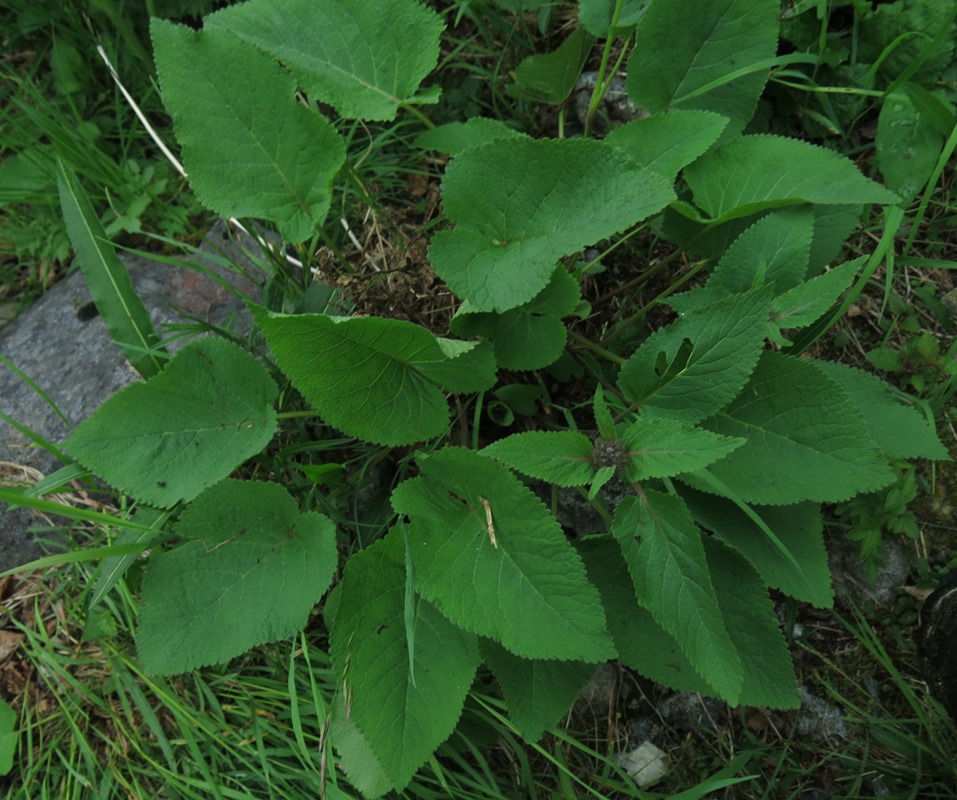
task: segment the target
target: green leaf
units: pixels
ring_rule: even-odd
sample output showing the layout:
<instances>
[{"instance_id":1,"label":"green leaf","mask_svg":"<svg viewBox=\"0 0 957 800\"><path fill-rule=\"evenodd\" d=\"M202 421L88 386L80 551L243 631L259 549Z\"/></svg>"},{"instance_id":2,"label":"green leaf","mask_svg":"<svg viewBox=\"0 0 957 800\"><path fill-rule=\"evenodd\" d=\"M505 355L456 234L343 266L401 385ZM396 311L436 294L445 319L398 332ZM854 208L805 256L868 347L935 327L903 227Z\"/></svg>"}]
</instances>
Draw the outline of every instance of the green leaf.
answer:
<instances>
[{"instance_id":1,"label":"green leaf","mask_svg":"<svg viewBox=\"0 0 957 800\"><path fill-rule=\"evenodd\" d=\"M202 338L187 345L173 357L163 372L145 382L131 385L114 395L72 433L63 446L77 461L121 491L158 508L170 508L180 501L193 499L207 487L228 476L241 463L260 452L271 439L277 427L273 405L279 392L263 365L241 347L220 338Z\"/></svg>"},{"instance_id":2,"label":"green leaf","mask_svg":"<svg viewBox=\"0 0 957 800\"><path fill-rule=\"evenodd\" d=\"M776 0L713 0L705 4L692 0L671 0L651 3L636 31L635 48L628 65L628 92L638 105L653 113L675 108L714 111L732 120L723 134L726 139L740 132L752 116L768 76L770 65L753 70L776 55L780 5Z\"/></svg>"},{"instance_id":3,"label":"green leaf","mask_svg":"<svg viewBox=\"0 0 957 800\"><path fill-rule=\"evenodd\" d=\"M428 250L433 266L450 288L479 311L508 311L534 298L547 284L555 270L558 259L620 231L662 209L675 197L671 188L658 174L640 167L615 148L593 140L541 140L507 139L463 151L448 167L443 183L443 200L447 216L457 227L436 234Z\"/></svg>"},{"instance_id":4,"label":"green leaf","mask_svg":"<svg viewBox=\"0 0 957 800\"><path fill-rule=\"evenodd\" d=\"M703 540L708 567L714 586L719 608L729 635L739 655L743 673L742 691L737 700L737 704L771 708L797 708L800 704L800 696L788 648L763 581L744 557L719 541L707 538Z\"/></svg>"},{"instance_id":5,"label":"green leaf","mask_svg":"<svg viewBox=\"0 0 957 800\"><path fill-rule=\"evenodd\" d=\"M650 478L666 477L698 469L722 458L742 444L745 440L715 435L703 429L683 424L675 420L639 418L624 431L621 438L627 449L628 460L623 467L628 480L638 482Z\"/></svg>"},{"instance_id":6,"label":"green leaf","mask_svg":"<svg viewBox=\"0 0 957 800\"><path fill-rule=\"evenodd\" d=\"M568 543L559 525L539 499L507 470L490 459L469 450L448 447L419 461L422 476L403 482L391 495L395 510L411 518L410 533L419 591L451 620L467 630L498 641L514 654L531 659L577 660L598 663L614 656L597 591L588 583L580 559Z\"/></svg>"},{"instance_id":7,"label":"green leaf","mask_svg":"<svg viewBox=\"0 0 957 800\"><path fill-rule=\"evenodd\" d=\"M879 88L883 89L887 83L900 80L902 76L909 75L917 82L926 85L933 85L947 65L952 63L955 47L955 31L954 18L957 13L957 4L952 0L910 0L905 3L880 4L860 17L856 39L859 48L857 58L862 64L873 64L878 76Z\"/></svg>"},{"instance_id":8,"label":"green leaf","mask_svg":"<svg viewBox=\"0 0 957 800\"><path fill-rule=\"evenodd\" d=\"M399 106L413 102L435 102L437 97L426 99L415 94L423 78L436 67L439 53L439 36L444 27L442 20L434 11L414 0L377 0L373 2L357 2L353 0L289 0L280 4L267 0L251 0L205 17L206 29L225 29L270 55L291 70L311 99L331 104L344 117L372 120L393 120Z\"/></svg>"},{"instance_id":9,"label":"green leaf","mask_svg":"<svg viewBox=\"0 0 957 800\"><path fill-rule=\"evenodd\" d=\"M772 505L788 504L809 500L819 502L840 502L862 492L873 491L893 481L893 472L872 443L860 411L849 402L847 395L817 364L777 353L764 353L744 390L726 409L703 423L705 427L722 434L744 438L748 441L724 459L710 466L707 470L745 502Z\"/></svg>"},{"instance_id":10,"label":"green leaf","mask_svg":"<svg viewBox=\"0 0 957 800\"><path fill-rule=\"evenodd\" d=\"M620 548L609 535L597 535L575 540L575 546L585 563L589 579L599 588L609 627L620 661L645 676L663 685L679 691L700 692L712 697L716 692L696 671L673 637L658 624L650 612L638 604L634 587Z\"/></svg>"},{"instance_id":11,"label":"green leaf","mask_svg":"<svg viewBox=\"0 0 957 800\"><path fill-rule=\"evenodd\" d=\"M75 173L57 158L57 179L61 208L66 229L91 296L113 340L136 371L144 378L149 378L161 371L166 359L166 353L153 327L149 313L134 290L125 266L116 254Z\"/></svg>"},{"instance_id":12,"label":"green leaf","mask_svg":"<svg viewBox=\"0 0 957 800\"><path fill-rule=\"evenodd\" d=\"M933 123L918 112L905 88L901 88L885 96L878 119L875 147L877 166L886 185L900 196L902 203L906 206L921 191L932 174L944 144L945 137L938 131Z\"/></svg>"},{"instance_id":13,"label":"green leaf","mask_svg":"<svg viewBox=\"0 0 957 800\"><path fill-rule=\"evenodd\" d=\"M455 727L480 660L475 638L451 623L429 603L419 598L415 614L414 678L410 672L408 645L403 619L406 575L403 538L393 533L350 558L345 570L341 595L330 634L330 651L337 674L341 675L348 717L353 721L396 789L401 789Z\"/></svg>"},{"instance_id":14,"label":"green leaf","mask_svg":"<svg viewBox=\"0 0 957 800\"><path fill-rule=\"evenodd\" d=\"M814 233L812 211L807 205L769 213L747 228L727 249L712 272L706 288L728 294L746 293L757 285L771 285L777 294L800 285L807 275L811 245ZM758 280L760 274L764 281Z\"/></svg>"},{"instance_id":15,"label":"green leaf","mask_svg":"<svg viewBox=\"0 0 957 800\"><path fill-rule=\"evenodd\" d=\"M949 459L948 451L939 439L928 419L913 406L907 404L907 398L887 383L875 376L845 364L825 361L812 362L845 391L853 404L862 415L870 437L881 451L895 457L945 460Z\"/></svg>"},{"instance_id":16,"label":"green leaf","mask_svg":"<svg viewBox=\"0 0 957 800\"><path fill-rule=\"evenodd\" d=\"M183 159L194 191L202 204L225 217L255 217L275 221L285 239L297 243L311 236L330 208L332 179L345 161L345 145L329 122L295 100L296 82L274 59L223 30L198 31L153 18L151 32L164 103L173 118L176 136L183 148ZM287 31L296 30L299 26L287 24Z\"/></svg>"},{"instance_id":17,"label":"green leaf","mask_svg":"<svg viewBox=\"0 0 957 800\"><path fill-rule=\"evenodd\" d=\"M593 412L600 437L606 440L612 440L617 439L617 428L612 417L605 400L603 387L599 385L596 390L593 400Z\"/></svg>"},{"instance_id":18,"label":"green leaf","mask_svg":"<svg viewBox=\"0 0 957 800\"><path fill-rule=\"evenodd\" d=\"M348 777L350 785L366 798L379 798L395 788L395 783L385 770L366 739L360 731L351 717L348 709L343 710L344 702L335 702L332 707L329 731L330 737L339 756L339 761L343 772Z\"/></svg>"},{"instance_id":19,"label":"green leaf","mask_svg":"<svg viewBox=\"0 0 957 800\"><path fill-rule=\"evenodd\" d=\"M556 50L548 54L527 56L517 67L514 74L515 82L505 88L507 93L513 97L551 105L559 105L565 101L573 90L594 43L594 38L581 28L576 28Z\"/></svg>"},{"instance_id":20,"label":"green leaf","mask_svg":"<svg viewBox=\"0 0 957 800\"><path fill-rule=\"evenodd\" d=\"M605 137L604 141L625 151L633 160L673 181L681 170L702 155L718 140L728 123L728 118L718 114L702 111L689 111L675 110L626 123L614 129Z\"/></svg>"},{"instance_id":21,"label":"green leaf","mask_svg":"<svg viewBox=\"0 0 957 800\"><path fill-rule=\"evenodd\" d=\"M17 732L16 727L17 715L10 705L0 699L0 776L8 774L12 771L17 742Z\"/></svg>"},{"instance_id":22,"label":"green leaf","mask_svg":"<svg viewBox=\"0 0 957 800\"><path fill-rule=\"evenodd\" d=\"M802 503L786 506L761 506L752 509L773 532L794 558L793 562L785 557L775 543L740 509L728 500L682 487L681 494L696 521L733 547L757 569L765 583L797 599L822 608L832 608L834 598L827 553L823 538L823 522L820 507L813 503Z\"/></svg>"},{"instance_id":23,"label":"green leaf","mask_svg":"<svg viewBox=\"0 0 957 800\"><path fill-rule=\"evenodd\" d=\"M625 498L616 510L611 532L618 541L632 577L638 601L677 642L698 672L706 676L720 696L735 705L743 687L743 672L739 657L725 627L709 572L701 536L681 498L646 489L644 498Z\"/></svg>"},{"instance_id":24,"label":"green leaf","mask_svg":"<svg viewBox=\"0 0 957 800\"><path fill-rule=\"evenodd\" d=\"M833 268L822 274L778 296L772 304L771 323L779 329L791 329L805 327L823 316L850 286L867 260L866 255Z\"/></svg>"},{"instance_id":25,"label":"green leaf","mask_svg":"<svg viewBox=\"0 0 957 800\"><path fill-rule=\"evenodd\" d=\"M862 175L851 161L830 150L799 140L770 135L751 135L739 137L708 153L687 167L684 174L697 205L712 217L712 222L720 222L752 214L764 209L804 203L831 205L869 204L898 204L901 198Z\"/></svg>"},{"instance_id":26,"label":"green leaf","mask_svg":"<svg viewBox=\"0 0 957 800\"><path fill-rule=\"evenodd\" d=\"M228 479L210 488L183 512L176 527L176 534L187 542L172 550L152 555L145 579L136 638L139 657L149 674L171 674L225 661L256 645L288 637L302 629L310 612L329 586L337 566L334 524L326 517L313 511L301 515L295 500L279 484Z\"/></svg>"},{"instance_id":27,"label":"green leaf","mask_svg":"<svg viewBox=\"0 0 957 800\"><path fill-rule=\"evenodd\" d=\"M595 672L595 665L576 661L536 660L524 659L514 655L493 641L485 639L480 642L482 656L502 687L511 720L523 737L530 742L539 740L546 729L557 724L571 707L587 682Z\"/></svg>"},{"instance_id":28,"label":"green leaf","mask_svg":"<svg viewBox=\"0 0 957 800\"><path fill-rule=\"evenodd\" d=\"M497 363L504 369L525 371L543 368L557 360L564 350L567 338L567 330L560 318L574 312L581 298L578 282L563 266L554 271L548 285L531 300L516 308L501 313L476 311L468 301L463 302L449 326L459 336L485 336L493 341Z\"/></svg>"},{"instance_id":29,"label":"green leaf","mask_svg":"<svg viewBox=\"0 0 957 800\"><path fill-rule=\"evenodd\" d=\"M481 452L526 475L561 486L582 486L588 484L595 476L595 468L592 463L592 442L581 432L567 430L550 432L537 431L518 433L499 440L484 448Z\"/></svg>"},{"instance_id":30,"label":"green leaf","mask_svg":"<svg viewBox=\"0 0 957 800\"><path fill-rule=\"evenodd\" d=\"M452 393L469 393L485 391L495 384L497 364L493 347L487 342L462 341L437 337L436 341L444 358L437 361L424 361L419 364L419 369L428 378Z\"/></svg>"},{"instance_id":31,"label":"green leaf","mask_svg":"<svg viewBox=\"0 0 957 800\"><path fill-rule=\"evenodd\" d=\"M734 296L717 304L690 311L676 322L652 334L624 364L617 383L628 401L639 406L644 416L668 417L692 424L718 411L739 393L757 362L763 348L771 294L766 289Z\"/></svg>"},{"instance_id":32,"label":"green leaf","mask_svg":"<svg viewBox=\"0 0 957 800\"><path fill-rule=\"evenodd\" d=\"M615 8L617 0L579 0L579 18L582 26L594 36L603 38L621 33L635 25L642 16L649 0L623 0L622 9L616 24L613 25Z\"/></svg>"},{"instance_id":33,"label":"green leaf","mask_svg":"<svg viewBox=\"0 0 957 800\"><path fill-rule=\"evenodd\" d=\"M415 139L414 146L427 150L434 150L454 156L469 148L506 138L516 138L531 139L527 135L509 127L504 121L487 118L475 117L463 122L456 122L438 126L423 132Z\"/></svg>"},{"instance_id":34,"label":"green leaf","mask_svg":"<svg viewBox=\"0 0 957 800\"><path fill-rule=\"evenodd\" d=\"M481 349L464 350L450 360L437 338L425 328L410 322L380 318L343 318L316 314L282 315L256 308L253 314L283 372L328 423L351 435L379 444L402 445L438 436L446 429L449 419L448 405L439 381L454 383L470 392L488 388L495 382L494 364ZM468 371L477 365L481 368L470 376Z\"/></svg>"}]
</instances>

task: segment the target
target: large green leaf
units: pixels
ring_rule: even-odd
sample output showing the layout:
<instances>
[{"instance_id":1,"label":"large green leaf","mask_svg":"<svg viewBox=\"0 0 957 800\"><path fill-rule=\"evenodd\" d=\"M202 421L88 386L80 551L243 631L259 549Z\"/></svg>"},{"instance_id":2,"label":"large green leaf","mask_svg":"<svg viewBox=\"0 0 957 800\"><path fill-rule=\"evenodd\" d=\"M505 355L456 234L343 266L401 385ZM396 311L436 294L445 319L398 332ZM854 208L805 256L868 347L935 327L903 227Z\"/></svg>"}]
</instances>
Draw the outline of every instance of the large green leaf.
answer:
<instances>
[{"instance_id":1,"label":"large green leaf","mask_svg":"<svg viewBox=\"0 0 957 800\"><path fill-rule=\"evenodd\" d=\"M725 294L737 294L754 288L757 281L761 285L773 285L776 295L799 285L807 275L810 250L814 231L812 210L807 206L799 206L769 213L747 228L731 245L720 258L708 281L708 289L718 290Z\"/></svg>"},{"instance_id":2,"label":"large green leaf","mask_svg":"<svg viewBox=\"0 0 957 800\"><path fill-rule=\"evenodd\" d=\"M818 365L805 360L770 352L763 355L749 382L738 397L723 411L703 423L705 427L723 434L745 438L748 442L706 469L742 501L769 505L787 504L809 500L820 502L840 502L862 492L873 491L893 481L893 472L871 440L861 412L849 401L848 396Z\"/></svg>"},{"instance_id":3,"label":"large green leaf","mask_svg":"<svg viewBox=\"0 0 957 800\"><path fill-rule=\"evenodd\" d=\"M675 110L632 121L615 128L605 137L604 141L627 152L635 161L673 181L680 171L704 153L718 140L728 123L727 117L708 112Z\"/></svg>"},{"instance_id":4,"label":"large green leaf","mask_svg":"<svg viewBox=\"0 0 957 800\"><path fill-rule=\"evenodd\" d=\"M57 159L57 178L61 208L68 235L92 298L113 340L136 371L144 378L150 378L161 370L165 360L165 352L153 327L149 313L134 290L125 266L118 257L74 172Z\"/></svg>"},{"instance_id":5,"label":"large green leaf","mask_svg":"<svg viewBox=\"0 0 957 800\"><path fill-rule=\"evenodd\" d=\"M627 460L623 467L628 480L638 482L650 478L666 477L697 469L720 459L742 444L744 440L714 435L709 431L669 419L639 418L625 429L622 435Z\"/></svg>"},{"instance_id":6,"label":"large green leaf","mask_svg":"<svg viewBox=\"0 0 957 800\"><path fill-rule=\"evenodd\" d=\"M531 300L548 284L559 258L618 232L664 208L675 197L671 187L660 175L637 165L616 148L593 140L545 140L505 139L463 151L448 167L443 183L443 200L447 216L457 227L436 234L429 249L431 263L450 288L479 311L505 311Z\"/></svg>"},{"instance_id":7,"label":"large green leaf","mask_svg":"<svg viewBox=\"0 0 957 800\"><path fill-rule=\"evenodd\" d=\"M768 213L752 224L737 237L724 252L713 269L706 286L669 298L666 302L680 312L725 299L731 295L743 293L760 286L770 286L776 295L800 285L807 273L814 229L814 216L810 206L797 206Z\"/></svg>"},{"instance_id":8,"label":"large green leaf","mask_svg":"<svg viewBox=\"0 0 957 800\"><path fill-rule=\"evenodd\" d=\"M671 0L651 3L636 31L635 48L628 65L628 92L637 104L653 113L675 108L714 111L732 120L723 135L726 139L740 132L752 116L768 75L770 64L761 66L776 55L780 8L777 0L713 0L703 3L698 0Z\"/></svg>"},{"instance_id":9,"label":"large green leaf","mask_svg":"<svg viewBox=\"0 0 957 800\"><path fill-rule=\"evenodd\" d=\"M757 362L763 348L771 295L767 289L737 295L719 303L692 310L676 322L656 332L641 345L622 367L617 382L627 400L637 405L646 416L667 416L690 424L718 411L738 394Z\"/></svg>"},{"instance_id":10,"label":"large green leaf","mask_svg":"<svg viewBox=\"0 0 957 800\"><path fill-rule=\"evenodd\" d=\"M317 314L283 315L256 308L253 313L284 373L328 423L351 435L379 444L400 445L438 436L447 428L449 417L448 406L442 386L459 391L477 391L490 388L496 378L493 358L474 360L470 355L477 343L463 343L457 356L446 352L453 346L444 346L429 330L409 322L379 318L341 318Z\"/></svg>"},{"instance_id":11,"label":"large green leaf","mask_svg":"<svg viewBox=\"0 0 957 800\"><path fill-rule=\"evenodd\" d=\"M576 661L530 660L516 656L495 642L485 638L480 644L482 656L501 686L512 722L527 741L536 741L541 738L546 728L553 726L567 713L589 679L595 672L595 665Z\"/></svg>"},{"instance_id":12,"label":"large green leaf","mask_svg":"<svg viewBox=\"0 0 957 800\"><path fill-rule=\"evenodd\" d=\"M501 120L481 117L474 117L462 122L454 122L431 128L418 135L414 142L415 146L427 150L434 150L454 156L467 149L505 138L531 138L509 126Z\"/></svg>"},{"instance_id":13,"label":"large green leaf","mask_svg":"<svg viewBox=\"0 0 957 800\"><path fill-rule=\"evenodd\" d=\"M532 431L514 434L493 443L482 450L482 454L491 457L524 474L562 486L584 486L596 476L592 460L593 444L585 435L577 431L561 431Z\"/></svg>"},{"instance_id":14,"label":"large green leaf","mask_svg":"<svg viewBox=\"0 0 957 800\"><path fill-rule=\"evenodd\" d=\"M658 683L680 691L699 692L712 696L716 692L697 672L674 638L656 622L650 611L638 604L634 586L620 548L610 536L598 535L576 540L575 545L583 559L591 582L599 588L609 627L621 662Z\"/></svg>"},{"instance_id":15,"label":"large green leaf","mask_svg":"<svg viewBox=\"0 0 957 800\"><path fill-rule=\"evenodd\" d=\"M765 585L757 573L744 557L719 541L707 538L703 540L709 572L713 582L719 608L729 635L739 655L743 673L742 690L737 702L741 705L775 708L796 708L801 702L789 652Z\"/></svg>"},{"instance_id":16,"label":"large green leaf","mask_svg":"<svg viewBox=\"0 0 957 800\"><path fill-rule=\"evenodd\" d=\"M560 319L574 311L581 299L579 282L563 267L558 267L543 290L534 298L518 307L501 313L475 311L468 301L463 302L449 326L459 336L486 336L493 342L497 364L502 368L522 371L540 369L550 365L560 357L566 344L567 329Z\"/></svg>"},{"instance_id":17,"label":"large green leaf","mask_svg":"<svg viewBox=\"0 0 957 800\"><path fill-rule=\"evenodd\" d=\"M151 557L143 588L141 609L136 637L138 654L147 672L171 674L225 661L256 645L284 638L302 629L310 612L329 586L337 565L334 523L316 512L300 513L296 502L279 484L250 481L226 480L208 489L183 512L174 531L186 543Z\"/></svg>"},{"instance_id":18,"label":"large green leaf","mask_svg":"<svg viewBox=\"0 0 957 800\"><path fill-rule=\"evenodd\" d=\"M903 458L948 459L949 455L946 447L942 444L927 417L919 412L915 406L907 403L907 397L876 376L845 364L823 361L814 361L815 365L846 392L851 401L860 411L872 440L886 454Z\"/></svg>"},{"instance_id":19,"label":"large green leaf","mask_svg":"<svg viewBox=\"0 0 957 800\"><path fill-rule=\"evenodd\" d=\"M635 25L644 12L649 0L623 0L622 7L618 20L614 21L614 16L617 0L579 0L579 18L583 27L592 34L599 37L607 37Z\"/></svg>"},{"instance_id":20,"label":"large green leaf","mask_svg":"<svg viewBox=\"0 0 957 800\"><path fill-rule=\"evenodd\" d=\"M441 742L449 736L457 721L480 660L475 638L448 621L429 603L417 598L411 643L404 624L406 570L402 538L394 533L350 558L345 570L339 604L332 624L330 650L347 707L346 713L397 790L403 788Z\"/></svg>"},{"instance_id":21,"label":"large green leaf","mask_svg":"<svg viewBox=\"0 0 957 800\"><path fill-rule=\"evenodd\" d=\"M822 608L831 608L834 598L827 553L823 538L823 523L820 506L813 503L802 503L785 506L753 507L753 511L772 531L780 543L793 557L793 561L785 556L777 544L742 510L726 499L682 487L681 494L696 521L742 554L761 575L765 583L795 598Z\"/></svg>"},{"instance_id":22,"label":"large green leaf","mask_svg":"<svg viewBox=\"0 0 957 800\"><path fill-rule=\"evenodd\" d=\"M532 55L526 58L519 64L514 73L515 82L505 88L512 97L553 105L559 105L565 101L574 88L594 42L594 38L581 28L576 28L557 49L550 53L539 55Z\"/></svg>"},{"instance_id":23,"label":"large green leaf","mask_svg":"<svg viewBox=\"0 0 957 800\"><path fill-rule=\"evenodd\" d=\"M626 498L616 509L612 533L618 541L632 577L638 601L677 642L699 673L705 676L722 698L733 704L737 702L743 683L743 671L738 654L725 627L709 572L701 535L683 502L678 497L646 489L643 498Z\"/></svg>"},{"instance_id":24,"label":"large green leaf","mask_svg":"<svg viewBox=\"0 0 957 800\"><path fill-rule=\"evenodd\" d=\"M899 88L885 97L879 114L875 147L877 164L886 185L900 196L904 204L908 204L923 188L933 171L946 139L935 127L932 120L919 113L905 88Z\"/></svg>"},{"instance_id":25,"label":"large green leaf","mask_svg":"<svg viewBox=\"0 0 957 800\"><path fill-rule=\"evenodd\" d=\"M418 461L423 475L400 484L391 496L394 508L412 520L409 532L419 591L455 623L472 632L496 640L516 655L533 659L577 660L596 663L615 656L596 589L588 583L581 561L567 541L558 523L538 498L501 465L477 453L460 448L447 448Z\"/></svg>"},{"instance_id":26,"label":"large green leaf","mask_svg":"<svg viewBox=\"0 0 957 800\"><path fill-rule=\"evenodd\" d=\"M862 175L851 161L834 152L800 140L770 135L750 135L737 138L703 156L689 166L684 173L697 205L718 222L749 215L765 209L804 203L831 205L870 204L895 204L901 202L898 196Z\"/></svg>"},{"instance_id":27,"label":"large green leaf","mask_svg":"<svg viewBox=\"0 0 957 800\"><path fill-rule=\"evenodd\" d=\"M223 28L274 57L292 71L311 99L333 105L343 116L374 120L392 120L401 104L427 99L414 96L421 81L436 65L439 53L439 36L445 25L435 12L414 0L380 0L360 2L356 0L286 0L279 4L271 0L250 0L207 16L204 23L208 29ZM439 95L433 92L426 101L435 102Z\"/></svg>"},{"instance_id":28,"label":"large green leaf","mask_svg":"<svg viewBox=\"0 0 957 800\"><path fill-rule=\"evenodd\" d=\"M325 216L331 203L331 181L345 160L345 146L330 123L295 100L296 82L274 59L223 30L197 31L154 18L150 26L164 103L173 118L176 136L183 148L183 161L198 199L209 208L226 217L252 216L276 222L284 238L296 243L308 238ZM297 25L286 25L289 31L297 30Z\"/></svg>"},{"instance_id":29,"label":"large green leaf","mask_svg":"<svg viewBox=\"0 0 957 800\"><path fill-rule=\"evenodd\" d=\"M808 326L824 315L851 285L867 260L867 256L863 256L835 267L779 295L772 304L771 324L780 329L793 329Z\"/></svg>"},{"instance_id":30,"label":"large green leaf","mask_svg":"<svg viewBox=\"0 0 957 800\"><path fill-rule=\"evenodd\" d=\"M112 397L73 432L63 445L80 463L118 489L157 508L169 508L182 500L191 500L210 485L228 476L239 464L261 451L273 436L277 426L273 404L279 391L266 370L251 354L224 339L204 338L188 344L172 358L165 370L145 383L132 384Z\"/></svg>"}]
</instances>

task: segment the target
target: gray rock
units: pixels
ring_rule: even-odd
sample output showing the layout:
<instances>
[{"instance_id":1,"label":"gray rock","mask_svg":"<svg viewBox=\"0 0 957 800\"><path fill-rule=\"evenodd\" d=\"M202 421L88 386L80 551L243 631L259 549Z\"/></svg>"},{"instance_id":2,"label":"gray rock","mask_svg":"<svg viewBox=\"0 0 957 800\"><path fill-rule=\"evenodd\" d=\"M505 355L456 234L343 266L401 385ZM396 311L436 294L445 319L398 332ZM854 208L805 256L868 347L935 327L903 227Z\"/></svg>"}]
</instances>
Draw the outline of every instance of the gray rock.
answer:
<instances>
[{"instance_id":1,"label":"gray rock","mask_svg":"<svg viewBox=\"0 0 957 800\"><path fill-rule=\"evenodd\" d=\"M139 378L112 341L101 318L95 312L82 274L78 271L51 287L33 306L0 330L0 353L44 390L62 413L65 421L5 364L0 363L0 412L53 444L63 441L71 429L89 416L114 393ZM134 286L147 308L161 338L170 338L171 351L185 343L185 339L175 340L171 326L189 324L196 320L241 331L249 329L248 313L242 300L205 272L122 254ZM221 221L212 229L201 249L231 258L248 270L248 276L241 275L212 260L203 260L202 267L245 294L258 298L256 269L250 255L261 259L261 248L249 237L232 240ZM40 554L31 528L50 524L25 509L10 510L0 503L0 572L36 558ZM10 483L9 479L22 465L47 476L63 465L54 455L36 446L21 432L0 418L0 461L10 465L0 471L0 482Z\"/></svg>"},{"instance_id":2,"label":"gray rock","mask_svg":"<svg viewBox=\"0 0 957 800\"><path fill-rule=\"evenodd\" d=\"M911 568L900 544L889 538L885 538L883 560L872 581L869 577L866 565L860 559L858 546L853 542L841 537L831 537L828 543L829 560L836 600L860 607L869 601L885 607L894 604L901 586L906 583Z\"/></svg>"},{"instance_id":3,"label":"gray rock","mask_svg":"<svg viewBox=\"0 0 957 800\"><path fill-rule=\"evenodd\" d=\"M849 734L849 729L841 709L810 693L807 688L801 686L801 706L795 718L795 729L799 734L812 737L816 742L822 743L837 738L847 739Z\"/></svg>"}]
</instances>

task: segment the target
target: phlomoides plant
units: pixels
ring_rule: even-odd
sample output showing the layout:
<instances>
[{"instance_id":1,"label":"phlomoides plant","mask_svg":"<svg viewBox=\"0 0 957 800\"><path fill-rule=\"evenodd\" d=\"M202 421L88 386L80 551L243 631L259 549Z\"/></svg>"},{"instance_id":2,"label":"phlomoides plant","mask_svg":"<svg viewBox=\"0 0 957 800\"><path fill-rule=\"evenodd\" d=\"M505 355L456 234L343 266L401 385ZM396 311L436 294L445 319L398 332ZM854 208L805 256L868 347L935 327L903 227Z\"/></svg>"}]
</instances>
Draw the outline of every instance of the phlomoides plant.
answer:
<instances>
[{"instance_id":1,"label":"phlomoides plant","mask_svg":"<svg viewBox=\"0 0 957 800\"><path fill-rule=\"evenodd\" d=\"M480 665L495 674L514 724L532 740L562 717L596 666L613 658L665 685L720 697L732 704L785 708L799 704L795 676L768 590L824 608L832 601L820 506L886 487L898 459L947 457L933 430L911 400L861 370L808 357L806 351L860 292L892 241L901 200L836 153L795 139L744 132L771 70L777 66L778 0L580 1L580 29L553 53L528 59L517 72L516 92L563 105L593 47L602 65L582 137L534 139L489 118L432 127L422 106L441 101L437 89L421 85L437 66L442 19L416 0L250 0L206 16L201 31L154 19L151 31L161 89L196 196L219 215L263 219L295 245L322 227L348 147L329 117L386 124L402 112L423 120L418 147L450 156L441 186L445 222L429 240L430 265L461 302L446 332L395 319L297 312L279 301L250 305L260 348L217 337L198 338L168 358L68 168L60 169L61 198L77 254L116 341L145 380L120 392L70 435L63 448L77 463L141 506L120 542L127 554L106 560L92 601L99 602L148 546L136 643L145 670L171 674L227 660L258 644L295 634L319 604L339 682L326 744L355 784L370 797L404 785L454 729ZM404 469L392 494L388 533L366 543L315 509L314 496L241 470L302 414L303 405L335 436L400 453ZM620 241L649 224L681 252L703 253L713 265L707 283L666 299L677 319L625 348L613 330L604 341L569 341L567 328L583 315L581 252L587 245ZM570 359L586 345L592 384L577 427L556 428L554 417L495 441L473 429L470 448L450 443L450 394L463 406L520 372L542 373ZM606 516L605 529L570 538L541 498L542 487L578 487ZM590 134L619 51L630 97L646 114L598 139ZM832 263L866 206L884 205L888 231L874 256ZM613 506L604 490L614 476L629 493Z\"/></svg>"}]
</instances>

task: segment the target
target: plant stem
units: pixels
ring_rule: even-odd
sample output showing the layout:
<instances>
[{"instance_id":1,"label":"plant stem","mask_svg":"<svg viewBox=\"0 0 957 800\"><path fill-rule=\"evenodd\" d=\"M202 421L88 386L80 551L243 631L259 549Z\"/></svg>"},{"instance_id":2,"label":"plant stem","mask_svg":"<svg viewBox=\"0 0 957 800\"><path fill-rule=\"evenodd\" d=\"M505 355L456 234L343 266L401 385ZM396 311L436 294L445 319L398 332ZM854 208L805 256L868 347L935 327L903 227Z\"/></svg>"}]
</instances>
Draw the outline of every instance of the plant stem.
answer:
<instances>
[{"instance_id":1,"label":"plant stem","mask_svg":"<svg viewBox=\"0 0 957 800\"><path fill-rule=\"evenodd\" d=\"M572 330L568 330L568 336L578 344L594 352L607 360L620 365L625 363L626 359L604 348Z\"/></svg>"},{"instance_id":2,"label":"plant stem","mask_svg":"<svg viewBox=\"0 0 957 800\"><path fill-rule=\"evenodd\" d=\"M599 106L610 83L610 78L606 83L605 78L611 53L611 49L614 37L609 35L605 42L601 60L595 84L589 104L584 127L583 138L589 138L591 134L591 127ZM617 25L623 8L624 0L616 0L610 28L612 29ZM620 64L620 57L616 65Z\"/></svg>"},{"instance_id":3,"label":"plant stem","mask_svg":"<svg viewBox=\"0 0 957 800\"><path fill-rule=\"evenodd\" d=\"M313 411L293 411L289 412L281 412L276 414L276 420L289 419L294 419L318 417L321 415L317 412Z\"/></svg>"}]
</instances>

